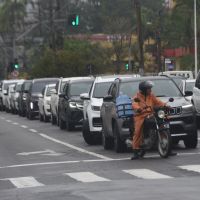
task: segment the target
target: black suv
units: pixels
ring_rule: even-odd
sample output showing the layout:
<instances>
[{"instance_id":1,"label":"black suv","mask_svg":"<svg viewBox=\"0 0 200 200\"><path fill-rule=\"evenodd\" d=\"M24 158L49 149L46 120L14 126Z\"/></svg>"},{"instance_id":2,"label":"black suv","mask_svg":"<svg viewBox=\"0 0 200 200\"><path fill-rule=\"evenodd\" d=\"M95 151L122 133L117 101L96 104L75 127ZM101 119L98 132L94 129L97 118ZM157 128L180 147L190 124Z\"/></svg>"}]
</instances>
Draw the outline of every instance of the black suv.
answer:
<instances>
[{"instance_id":1,"label":"black suv","mask_svg":"<svg viewBox=\"0 0 200 200\"><path fill-rule=\"evenodd\" d=\"M20 116L26 116L26 101L27 95L31 85L32 81L33 80L27 80L23 82L21 89L21 91L19 91L18 103L19 107L18 105L19 108L18 113Z\"/></svg>"},{"instance_id":2,"label":"black suv","mask_svg":"<svg viewBox=\"0 0 200 200\"><path fill-rule=\"evenodd\" d=\"M154 77L147 77L124 79L116 79L109 89L108 94L105 98L101 108L102 128L102 135L104 148L107 149L114 147L116 152L122 152L125 148L125 141L130 137L129 124L130 120L123 119L119 118L116 112L116 98L121 94L125 94L132 98L138 91L138 87L140 82L146 80L150 80L154 82L153 93L158 97L164 102L167 102L170 97L174 97L174 102L167 103L172 107L170 111L170 126L172 138L174 143L178 143L180 139L183 140L186 147L189 148L196 148L198 140L197 133L195 118L195 111L193 106L189 100L187 100L173 80L167 77L156 76Z\"/></svg>"},{"instance_id":3,"label":"black suv","mask_svg":"<svg viewBox=\"0 0 200 200\"><path fill-rule=\"evenodd\" d=\"M72 130L75 126L76 125L82 125L83 119L83 100L80 99L80 94L84 93L88 93L91 87L94 80L94 78L88 77L73 77L75 78L70 78L66 83L64 87L63 91L64 92L59 95L58 111L58 115L59 125L60 129L65 129L66 127L68 131Z\"/></svg>"},{"instance_id":4,"label":"black suv","mask_svg":"<svg viewBox=\"0 0 200 200\"><path fill-rule=\"evenodd\" d=\"M56 84L59 79L57 78L43 78L39 79L33 79L30 86L29 90L27 94L26 103L26 114L27 118L31 120L36 116L38 116L39 112L38 101L40 96L41 98L42 94L42 91L45 86L49 84Z\"/></svg>"}]
</instances>

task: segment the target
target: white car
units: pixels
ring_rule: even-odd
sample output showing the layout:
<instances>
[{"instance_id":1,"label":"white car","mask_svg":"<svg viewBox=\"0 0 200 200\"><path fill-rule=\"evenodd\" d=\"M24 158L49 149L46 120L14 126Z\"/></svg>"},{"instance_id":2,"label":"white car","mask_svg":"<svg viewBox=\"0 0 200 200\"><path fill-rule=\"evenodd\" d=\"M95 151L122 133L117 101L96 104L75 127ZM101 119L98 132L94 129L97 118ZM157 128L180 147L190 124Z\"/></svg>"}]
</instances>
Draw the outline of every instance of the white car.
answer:
<instances>
[{"instance_id":1,"label":"white car","mask_svg":"<svg viewBox=\"0 0 200 200\"><path fill-rule=\"evenodd\" d=\"M122 75L114 76L102 76L96 77L96 78L90 91L89 94L85 93L80 95L81 99L83 99L84 100L83 109L84 118L82 132L83 137L86 143L91 145L96 144L101 142L101 138L102 124L100 115L100 111L103 101L103 97L107 95L108 90L113 81L117 78L123 77L122 76ZM125 77L137 77L134 75L123 75L124 78Z\"/></svg>"},{"instance_id":2,"label":"white car","mask_svg":"<svg viewBox=\"0 0 200 200\"><path fill-rule=\"evenodd\" d=\"M183 85L183 89L182 87L183 93L184 95L189 92L190 93L192 94L190 96L186 96L186 100L187 98L190 102L192 100L193 90L193 89L195 85L195 81L197 80L193 79L188 79L182 82L184 82Z\"/></svg>"},{"instance_id":3,"label":"white car","mask_svg":"<svg viewBox=\"0 0 200 200\"><path fill-rule=\"evenodd\" d=\"M19 80L2 80L0 86L0 110L5 110L5 106L6 96L8 95L8 91L7 90L9 85L14 84Z\"/></svg>"},{"instance_id":4,"label":"white car","mask_svg":"<svg viewBox=\"0 0 200 200\"><path fill-rule=\"evenodd\" d=\"M10 112L11 110L11 105L12 101L11 103L11 98L14 94L15 90L14 92L14 88L16 84L17 83L13 84L12 84L8 86L7 91L5 94L5 108L6 112Z\"/></svg>"},{"instance_id":5,"label":"white car","mask_svg":"<svg viewBox=\"0 0 200 200\"><path fill-rule=\"evenodd\" d=\"M39 109L39 117L40 121L43 121L48 122L51 116L51 110L50 106L51 94L52 90L55 89L56 84L50 84L46 85L42 92L42 96L39 97L38 105Z\"/></svg>"}]
</instances>

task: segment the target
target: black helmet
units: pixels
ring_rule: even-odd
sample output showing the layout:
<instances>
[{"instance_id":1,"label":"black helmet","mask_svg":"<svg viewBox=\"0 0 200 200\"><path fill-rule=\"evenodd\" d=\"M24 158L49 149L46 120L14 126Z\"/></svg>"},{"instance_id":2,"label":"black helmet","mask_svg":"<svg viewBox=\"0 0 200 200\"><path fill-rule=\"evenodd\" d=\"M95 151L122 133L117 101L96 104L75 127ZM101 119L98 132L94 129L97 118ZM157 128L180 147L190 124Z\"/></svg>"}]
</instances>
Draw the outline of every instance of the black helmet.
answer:
<instances>
[{"instance_id":1,"label":"black helmet","mask_svg":"<svg viewBox=\"0 0 200 200\"><path fill-rule=\"evenodd\" d=\"M139 89L142 93L146 94L147 89L151 89L154 85L155 84L151 81L142 81L142 83L141 81L139 85Z\"/></svg>"}]
</instances>

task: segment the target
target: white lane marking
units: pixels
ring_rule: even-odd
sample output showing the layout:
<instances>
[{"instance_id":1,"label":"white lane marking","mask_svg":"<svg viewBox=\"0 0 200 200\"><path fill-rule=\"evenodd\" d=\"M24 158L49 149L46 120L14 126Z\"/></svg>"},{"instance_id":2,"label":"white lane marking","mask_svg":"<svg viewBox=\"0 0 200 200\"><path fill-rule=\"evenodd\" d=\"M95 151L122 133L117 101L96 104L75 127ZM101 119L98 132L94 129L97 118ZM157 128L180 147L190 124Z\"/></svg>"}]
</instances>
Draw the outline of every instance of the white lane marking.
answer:
<instances>
[{"instance_id":1,"label":"white lane marking","mask_svg":"<svg viewBox=\"0 0 200 200\"><path fill-rule=\"evenodd\" d=\"M22 128L27 128L29 127L25 125L21 125Z\"/></svg>"},{"instance_id":2,"label":"white lane marking","mask_svg":"<svg viewBox=\"0 0 200 200\"><path fill-rule=\"evenodd\" d=\"M28 130L34 133L37 133L38 131L34 129L30 129Z\"/></svg>"},{"instance_id":3,"label":"white lane marking","mask_svg":"<svg viewBox=\"0 0 200 200\"><path fill-rule=\"evenodd\" d=\"M200 165L187 165L183 166L177 166L180 168L186 170L200 173Z\"/></svg>"},{"instance_id":4,"label":"white lane marking","mask_svg":"<svg viewBox=\"0 0 200 200\"><path fill-rule=\"evenodd\" d=\"M65 173L65 175L67 175L74 179L77 179L75 180L80 181L85 183L98 182L105 181L109 181L111 180L95 175L94 173L88 172L79 172L75 173Z\"/></svg>"},{"instance_id":5,"label":"white lane marking","mask_svg":"<svg viewBox=\"0 0 200 200\"><path fill-rule=\"evenodd\" d=\"M20 123L15 122L11 124L15 125L18 125Z\"/></svg>"},{"instance_id":6,"label":"white lane marking","mask_svg":"<svg viewBox=\"0 0 200 200\"><path fill-rule=\"evenodd\" d=\"M132 169L130 170L123 170L124 172L140 178L145 179L159 179L174 178L154 171L147 169Z\"/></svg>"},{"instance_id":7,"label":"white lane marking","mask_svg":"<svg viewBox=\"0 0 200 200\"><path fill-rule=\"evenodd\" d=\"M24 156L38 154L45 154L43 153L47 154L47 153L51 154L51 153L55 154L56 152L52 150L47 149L42 151L26 152L18 153L16 154L19 155L23 155Z\"/></svg>"},{"instance_id":8,"label":"white lane marking","mask_svg":"<svg viewBox=\"0 0 200 200\"><path fill-rule=\"evenodd\" d=\"M44 186L42 183L38 182L35 178L31 177L21 177L17 178L9 178L8 181L9 179L12 183L14 185L18 188L24 188L33 187Z\"/></svg>"},{"instance_id":9,"label":"white lane marking","mask_svg":"<svg viewBox=\"0 0 200 200\"><path fill-rule=\"evenodd\" d=\"M6 122L10 122L9 123L13 121L9 120L6 120Z\"/></svg>"},{"instance_id":10,"label":"white lane marking","mask_svg":"<svg viewBox=\"0 0 200 200\"><path fill-rule=\"evenodd\" d=\"M36 166L51 165L65 164L78 163L82 161L61 161L59 162L52 162L38 163L25 164L17 165L4 166L0 167L0 169L13 168L25 167L32 166Z\"/></svg>"},{"instance_id":11,"label":"white lane marking","mask_svg":"<svg viewBox=\"0 0 200 200\"><path fill-rule=\"evenodd\" d=\"M111 160L111 158L105 156L92 152L86 150L75 146L68 143L66 143L51 137L45 134L41 133L39 135L43 137L56 143L57 143L61 144L70 148L78 151L84 153L97 157L103 159L107 160Z\"/></svg>"}]
</instances>

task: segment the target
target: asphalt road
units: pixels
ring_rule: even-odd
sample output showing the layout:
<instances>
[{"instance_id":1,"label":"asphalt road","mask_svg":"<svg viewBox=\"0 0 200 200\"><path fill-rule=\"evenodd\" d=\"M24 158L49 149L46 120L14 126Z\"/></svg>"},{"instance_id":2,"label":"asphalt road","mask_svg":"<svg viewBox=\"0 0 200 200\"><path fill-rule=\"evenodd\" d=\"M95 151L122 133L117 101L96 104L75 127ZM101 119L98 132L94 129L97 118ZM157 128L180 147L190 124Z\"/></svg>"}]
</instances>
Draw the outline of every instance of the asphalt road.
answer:
<instances>
[{"instance_id":1,"label":"asphalt road","mask_svg":"<svg viewBox=\"0 0 200 200\"><path fill-rule=\"evenodd\" d=\"M199 200L200 190L200 154L199 147L195 149L186 150L182 142L178 146L174 147L174 151L178 152L178 155L165 159L160 158L156 152L150 152L143 159L132 161L130 159L131 153L127 153L117 154L112 151L105 151L101 145L94 146L90 146L85 143L82 138L80 128L72 132L68 132L48 123L43 123L36 120L31 121L11 114L0 112L0 200L85 200L130 200L137 199L141 200L152 199L174 200L179 199Z\"/></svg>"}]
</instances>

